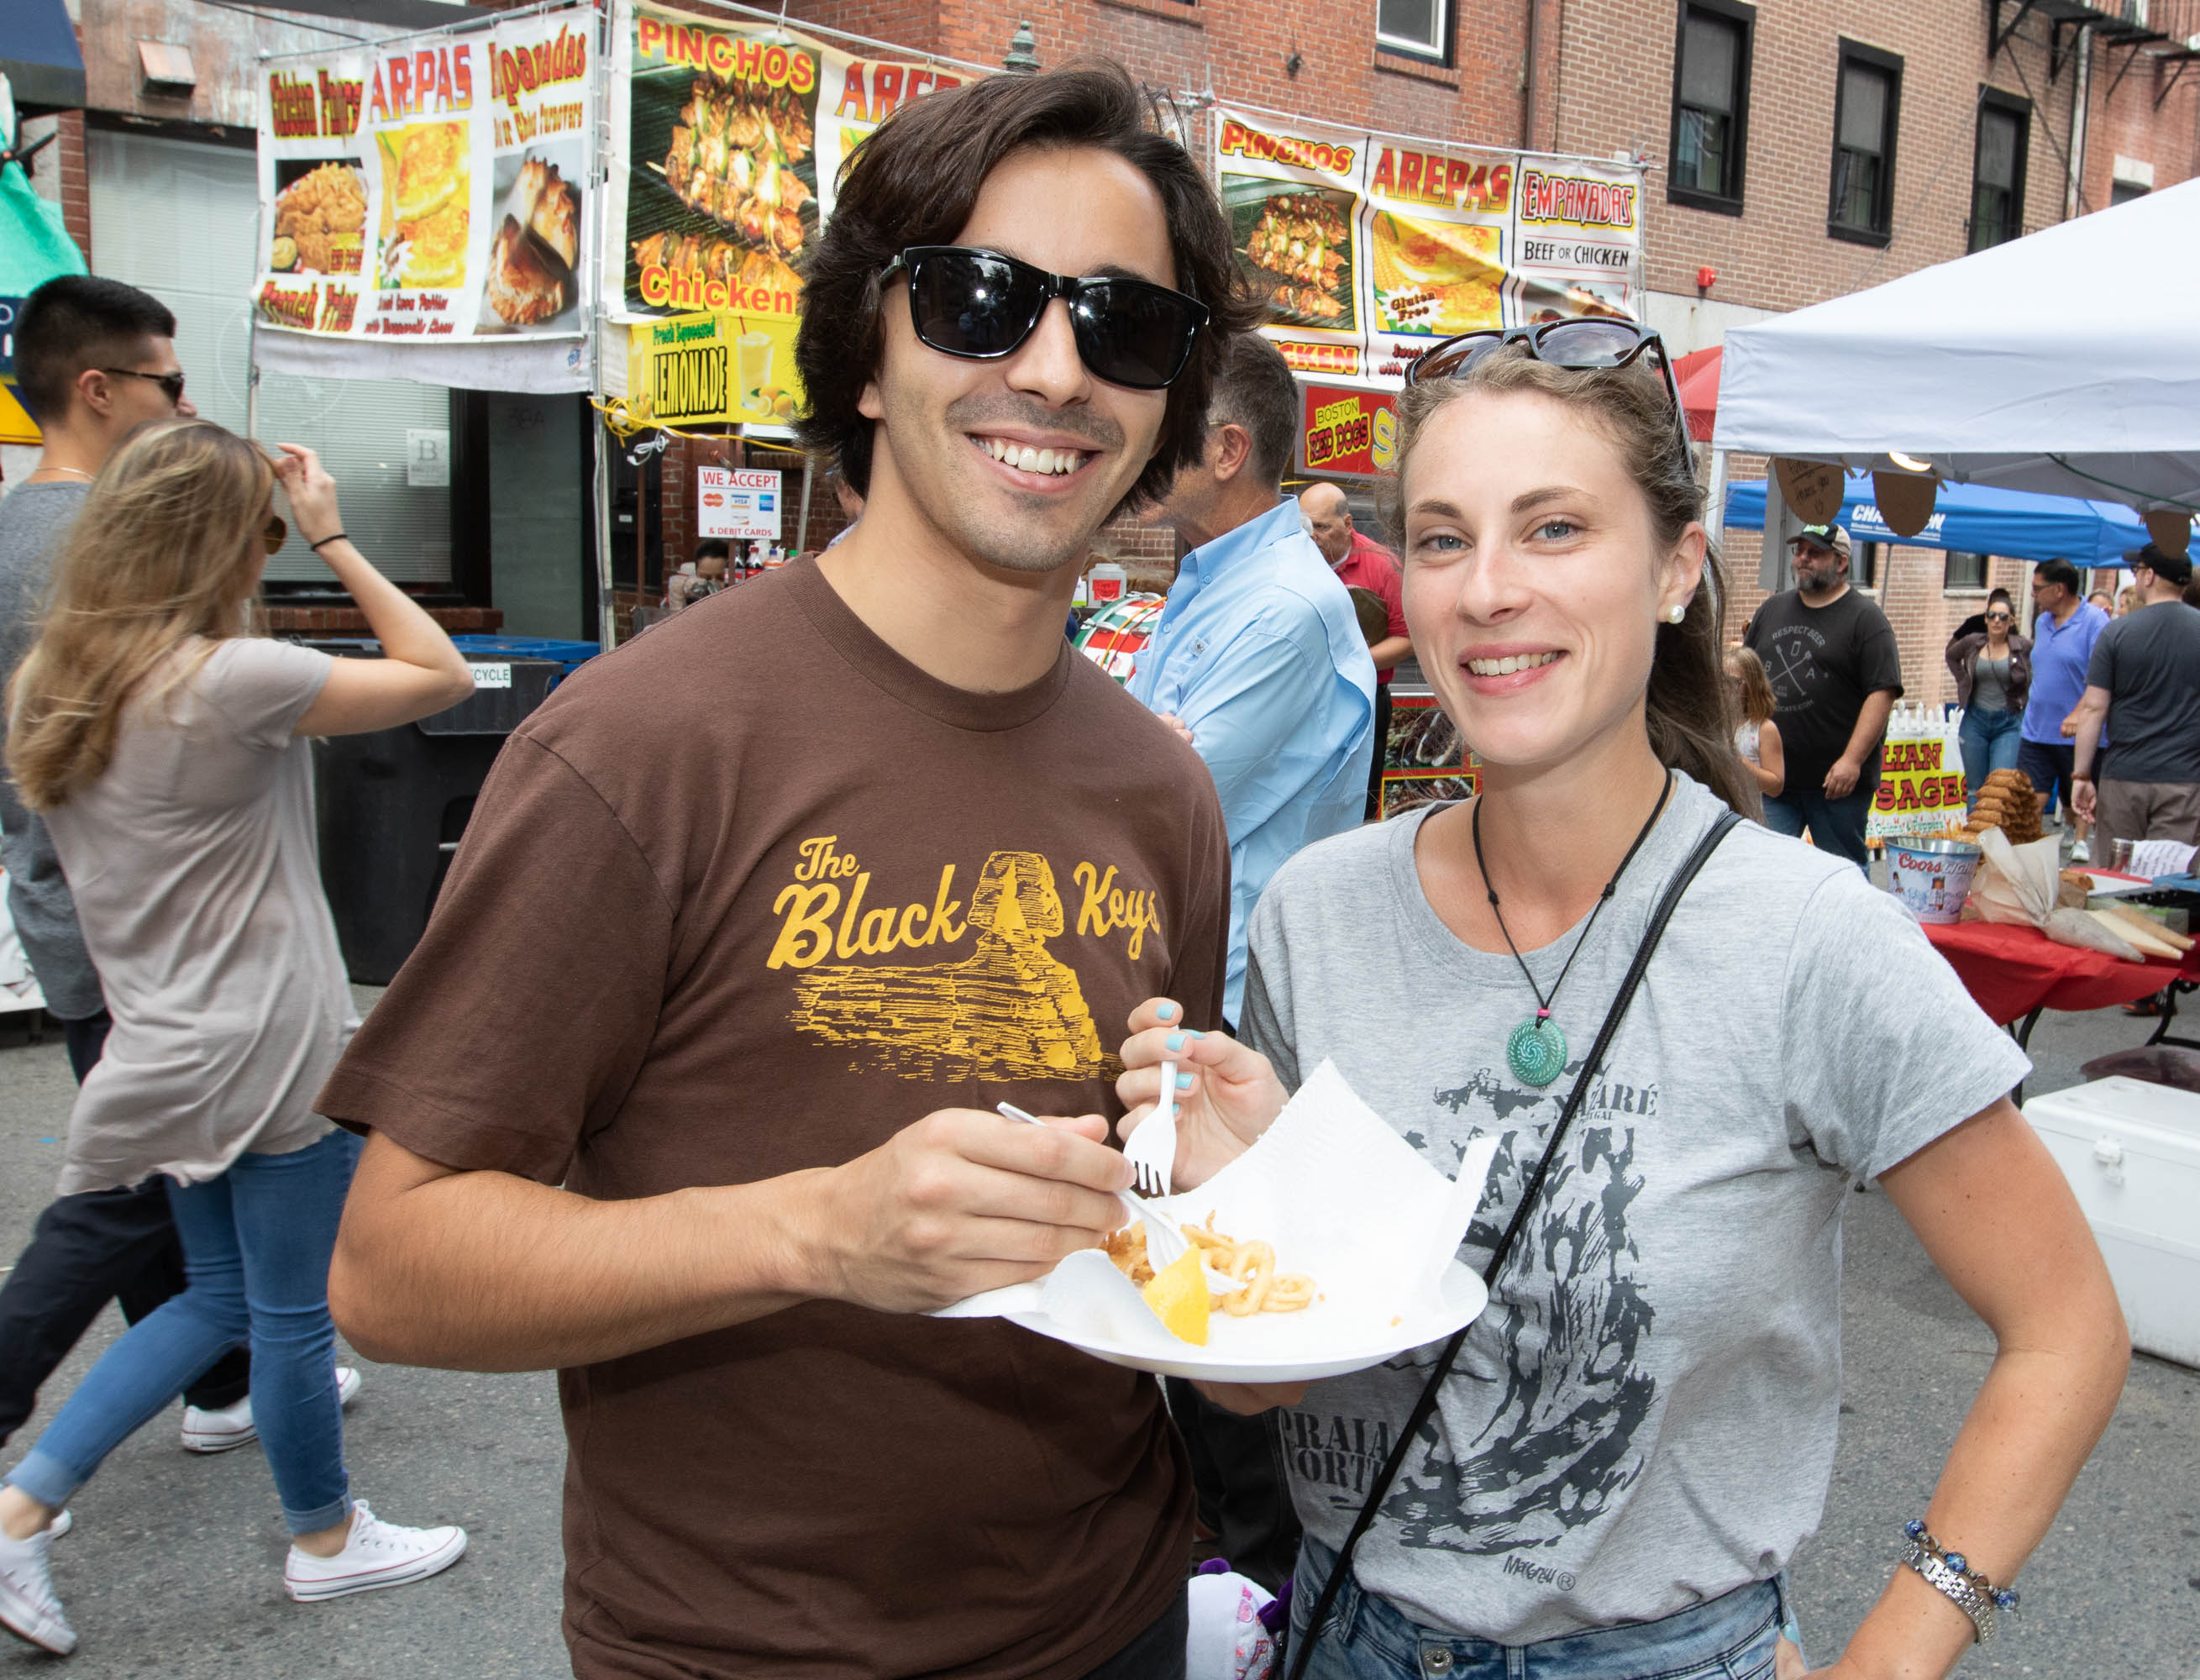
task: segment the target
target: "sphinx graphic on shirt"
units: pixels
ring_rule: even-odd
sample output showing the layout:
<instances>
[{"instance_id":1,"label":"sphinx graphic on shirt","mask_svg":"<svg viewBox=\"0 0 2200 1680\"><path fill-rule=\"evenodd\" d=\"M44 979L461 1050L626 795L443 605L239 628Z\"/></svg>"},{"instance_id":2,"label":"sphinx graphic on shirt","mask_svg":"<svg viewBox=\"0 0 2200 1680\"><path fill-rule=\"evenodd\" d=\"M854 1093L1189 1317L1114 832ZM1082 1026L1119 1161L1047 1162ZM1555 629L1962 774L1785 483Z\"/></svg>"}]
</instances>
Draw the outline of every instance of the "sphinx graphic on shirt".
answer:
<instances>
[{"instance_id":1,"label":"sphinx graphic on shirt","mask_svg":"<svg viewBox=\"0 0 2200 1680\"><path fill-rule=\"evenodd\" d=\"M1528 1558L1610 1511L1645 1467L1635 1438L1656 1404L1659 1386L1643 1356L1654 1320L1629 1220L1645 1183L1635 1168L1636 1123L1657 1114L1658 1089L1609 1073L1595 1080L1560 1148L1486 1312L1472 1328L1444 1393L1448 1437L1429 1428L1407 1457L1380 1509L1387 1530L1399 1545L1480 1555L1508 1554L1508 1570L1549 1572L1562 1591L1574 1584L1561 1568ZM1460 1085L1434 1092L1442 1135L1405 1134L1415 1148L1448 1156L1487 1133L1502 1140L1464 1251L1478 1267L1500 1239L1580 1069L1577 1062L1543 1092L1523 1086L1502 1069L1482 1068ZM1393 1420L1298 1409L1284 1417L1286 1456L1302 1486L1343 1513L1355 1513L1393 1444ZM1423 1374L1441 1345L1419 1350Z\"/></svg>"},{"instance_id":2,"label":"sphinx graphic on shirt","mask_svg":"<svg viewBox=\"0 0 2200 1680\"><path fill-rule=\"evenodd\" d=\"M1072 924L1050 860L1038 851L992 851L962 900L956 863L941 863L928 897L891 904L855 855L831 834L804 840L792 880L772 901L778 929L766 967L793 971L792 1024L807 1038L848 1051L850 1071L878 1070L915 1080L1089 1080L1115 1069L1074 971L1050 946ZM1135 963L1160 930L1157 893L1120 885L1117 869L1079 860L1069 873L1080 900L1074 927L1079 936L1122 937L1121 956ZM901 958L864 964L846 958Z\"/></svg>"}]
</instances>

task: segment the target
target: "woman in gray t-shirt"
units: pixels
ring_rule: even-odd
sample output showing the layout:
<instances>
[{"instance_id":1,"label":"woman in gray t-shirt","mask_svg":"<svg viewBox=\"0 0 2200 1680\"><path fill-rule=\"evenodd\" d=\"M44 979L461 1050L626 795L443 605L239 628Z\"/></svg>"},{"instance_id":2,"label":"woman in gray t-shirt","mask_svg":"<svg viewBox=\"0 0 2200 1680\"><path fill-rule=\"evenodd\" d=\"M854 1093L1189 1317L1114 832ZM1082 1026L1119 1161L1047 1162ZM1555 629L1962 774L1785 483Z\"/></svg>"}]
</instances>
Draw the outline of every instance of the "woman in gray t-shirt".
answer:
<instances>
[{"instance_id":1,"label":"woman in gray t-shirt","mask_svg":"<svg viewBox=\"0 0 2200 1680\"><path fill-rule=\"evenodd\" d=\"M358 1143L312 1113L312 1098L357 1024L317 865L308 737L386 729L446 708L472 691L467 664L438 626L371 566L342 532L333 483L310 451L285 444L280 463L212 423L186 418L141 429L120 448L94 483L55 578L53 605L11 692L7 764L25 802L46 819L115 1024L72 1113L61 1193L167 1183L190 1285L113 1343L0 1489L0 1624L45 1649L66 1654L76 1642L46 1566L55 1516L107 1455L225 1350L250 1340L255 1420L293 1538L284 1572L290 1596L308 1601L424 1578L461 1555L463 1530L403 1528L380 1521L348 1491L327 1294L328 1264ZM244 632L267 554L288 535L270 500L279 476L301 532L360 606L384 647L382 660L343 660Z\"/></svg>"},{"instance_id":2,"label":"woman in gray t-shirt","mask_svg":"<svg viewBox=\"0 0 2200 1680\"><path fill-rule=\"evenodd\" d=\"M2007 1098L2028 1066L1893 903L1851 866L1746 822L1712 852L1673 918L1460 1353L1387 1487L1380 1480L1439 1350L1300 1389L1209 1390L1238 1410L1281 1407L1284 1455L1306 1531L1294 1599L1295 1658L1315 1680L1501 1671L1581 1680L1800 1672L1776 1583L1823 1507L1840 1410L1840 1226L1848 1184L1875 1177L2002 1346L1927 1504L1886 1515L1889 1537L1922 1518L1916 1548L1828 1673L1944 1673L1992 1617L2112 1412L2129 1351L2106 1268L2062 1177ZM1243 1043L1183 1034L1175 1002L1143 1005L1124 1050L1126 1130L1150 1110L1164 1055L1194 1080L1181 1103L1177 1187L1200 1182L1255 1138L1324 1059L1447 1176L1477 1135L1499 1139L1498 1161L1462 1256L1480 1269L1512 1220L1666 884L1726 809L1753 811L1720 683L1721 577L1699 518L1702 502L1664 384L1644 363L1568 371L1557 332L1539 345L1425 357L1453 377L1410 383L1400 404L1398 500L1407 618L1425 673L1483 766L1480 797L1323 841L1284 865L1253 916ZM1319 1629L1307 1626L1372 1486L1372 1519ZM1648 348L1630 326L1600 324L1607 358Z\"/></svg>"}]
</instances>

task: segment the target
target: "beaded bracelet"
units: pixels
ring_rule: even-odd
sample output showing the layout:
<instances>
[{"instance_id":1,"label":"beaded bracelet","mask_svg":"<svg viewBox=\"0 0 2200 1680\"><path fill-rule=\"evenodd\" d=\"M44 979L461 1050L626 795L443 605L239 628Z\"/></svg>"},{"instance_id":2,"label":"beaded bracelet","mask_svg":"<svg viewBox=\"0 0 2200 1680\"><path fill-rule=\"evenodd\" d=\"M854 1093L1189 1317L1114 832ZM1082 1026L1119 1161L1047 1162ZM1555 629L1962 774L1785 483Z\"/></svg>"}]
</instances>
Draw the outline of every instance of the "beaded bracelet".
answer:
<instances>
[{"instance_id":1,"label":"beaded bracelet","mask_svg":"<svg viewBox=\"0 0 2200 1680\"><path fill-rule=\"evenodd\" d=\"M1945 1551L1928 1531L1922 1519L1911 1519L1903 1529L1910 1543L1902 1561L1963 1610L1974 1625L1975 1643L1988 1643L1995 1636L1998 1613L2017 1613L2020 1596L2015 1590L1995 1586L1985 1575L1971 1569L1963 1553Z\"/></svg>"}]
</instances>

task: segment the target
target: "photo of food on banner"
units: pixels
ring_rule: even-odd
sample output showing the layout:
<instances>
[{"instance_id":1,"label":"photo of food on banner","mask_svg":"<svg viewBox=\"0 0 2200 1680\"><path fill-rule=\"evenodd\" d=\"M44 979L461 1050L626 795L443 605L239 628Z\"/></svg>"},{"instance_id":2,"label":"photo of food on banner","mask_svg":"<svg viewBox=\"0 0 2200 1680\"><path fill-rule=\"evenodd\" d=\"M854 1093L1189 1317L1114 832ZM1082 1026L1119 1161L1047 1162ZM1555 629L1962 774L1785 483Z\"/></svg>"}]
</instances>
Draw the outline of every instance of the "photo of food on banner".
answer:
<instances>
[{"instance_id":1,"label":"photo of food on banner","mask_svg":"<svg viewBox=\"0 0 2200 1680\"><path fill-rule=\"evenodd\" d=\"M1506 272L1504 223L1509 214L1513 169L1511 160L1471 159L1425 151L1375 138L1369 184L1369 248L1377 331L1434 340L1502 325L1501 288Z\"/></svg>"},{"instance_id":2,"label":"photo of food on banner","mask_svg":"<svg viewBox=\"0 0 2200 1680\"><path fill-rule=\"evenodd\" d=\"M1224 173L1221 184L1224 202L1232 219L1233 242L1252 280L1267 296L1273 324L1355 332L1358 331L1351 224L1356 201L1349 190L1333 186L1289 185L1270 179Z\"/></svg>"},{"instance_id":3,"label":"photo of food on banner","mask_svg":"<svg viewBox=\"0 0 2200 1680\"><path fill-rule=\"evenodd\" d=\"M362 269L368 208L366 176L350 157L328 160L285 159L275 162L277 190L267 268L276 273L357 275Z\"/></svg>"},{"instance_id":4,"label":"photo of food on banner","mask_svg":"<svg viewBox=\"0 0 2200 1680\"><path fill-rule=\"evenodd\" d=\"M494 190L499 222L489 250L478 330L488 333L525 328L554 331L562 325L579 331L580 289L576 273L582 249L581 184L586 178L582 139L576 137L547 145L501 154L494 161Z\"/></svg>"},{"instance_id":5,"label":"photo of food on banner","mask_svg":"<svg viewBox=\"0 0 2200 1680\"><path fill-rule=\"evenodd\" d=\"M458 290L465 284L467 243L471 225L471 125L464 120L412 122L377 132L375 155L381 171L378 283L383 290Z\"/></svg>"},{"instance_id":6,"label":"photo of food on banner","mask_svg":"<svg viewBox=\"0 0 2200 1680\"><path fill-rule=\"evenodd\" d=\"M786 315L794 315L800 282L792 264L818 230L816 134L820 65L813 49L759 32L719 30L641 15L635 22L630 100L632 166L628 196L625 303L641 313L672 313L706 307L758 311L784 298Z\"/></svg>"}]
</instances>

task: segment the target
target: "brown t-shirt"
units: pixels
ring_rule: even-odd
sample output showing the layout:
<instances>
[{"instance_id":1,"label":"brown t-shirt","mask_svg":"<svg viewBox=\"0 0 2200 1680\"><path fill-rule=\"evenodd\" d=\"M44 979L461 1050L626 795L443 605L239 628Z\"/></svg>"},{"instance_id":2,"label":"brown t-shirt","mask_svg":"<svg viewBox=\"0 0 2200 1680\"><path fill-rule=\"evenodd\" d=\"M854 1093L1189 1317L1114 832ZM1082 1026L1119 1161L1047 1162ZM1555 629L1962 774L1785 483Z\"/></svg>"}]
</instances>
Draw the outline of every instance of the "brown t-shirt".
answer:
<instances>
[{"instance_id":1,"label":"brown t-shirt","mask_svg":"<svg viewBox=\"0 0 2200 1680\"><path fill-rule=\"evenodd\" d=\"M706 600L576 674L512 739L489 779L426 934L321 1094L321 1110L455 1168L505 1170L606 1199L748 1181L850 1161L934 1109L1012 1101L1040 1113L1120 1112L1111 1087L1128 1011L1150 995L1177 996L1200 1026L1219 1015L1230 899L1226 838L1213 784L1192 752L1066 642L1053 670L1025 690L980 696L932 680L863 627L810 560ZM940 1320L816 1302L560 1376L567 1437L565 1627L579 1677L1074 1679L1105 1660L1167 1608L1189 1562L1189 1481L1154 1382L997 1320Z\"/></svg>"}]
</instances>

